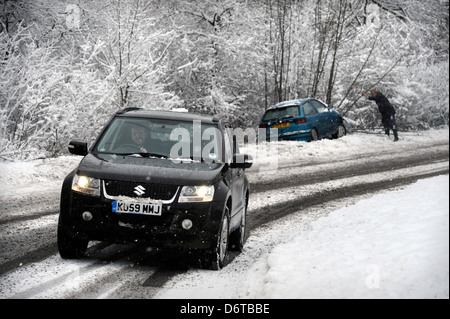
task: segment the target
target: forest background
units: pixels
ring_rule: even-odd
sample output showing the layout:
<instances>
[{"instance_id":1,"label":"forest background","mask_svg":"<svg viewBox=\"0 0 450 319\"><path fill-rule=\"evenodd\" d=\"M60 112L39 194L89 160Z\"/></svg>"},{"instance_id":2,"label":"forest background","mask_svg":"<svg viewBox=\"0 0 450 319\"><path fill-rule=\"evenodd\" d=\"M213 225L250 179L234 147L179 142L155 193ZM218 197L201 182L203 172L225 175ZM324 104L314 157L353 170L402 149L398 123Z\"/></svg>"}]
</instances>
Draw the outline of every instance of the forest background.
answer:
<instances>
[{"instance_id":1,"label":"forest background","mask_svg":"<svg viewBox=\"0 0 450 319\"><path fill-rule=\"evenodd\" d=\"M302 97L316 97L338 109L356 129L375 129L380 127L380 118L375 103L362 99L362 93L371 89L381 90L396 108L399 130L419 130L449 125L449 2L445 0L155 0L0 0L0 159L8 160L55 156L65 152L68 141L75 138L91 142L111 115L122 107L142 107L152 109L185 108L193 112L227 116L235 126L256 128L265 109L278 102Z\"/></svg>"}]
</instances>

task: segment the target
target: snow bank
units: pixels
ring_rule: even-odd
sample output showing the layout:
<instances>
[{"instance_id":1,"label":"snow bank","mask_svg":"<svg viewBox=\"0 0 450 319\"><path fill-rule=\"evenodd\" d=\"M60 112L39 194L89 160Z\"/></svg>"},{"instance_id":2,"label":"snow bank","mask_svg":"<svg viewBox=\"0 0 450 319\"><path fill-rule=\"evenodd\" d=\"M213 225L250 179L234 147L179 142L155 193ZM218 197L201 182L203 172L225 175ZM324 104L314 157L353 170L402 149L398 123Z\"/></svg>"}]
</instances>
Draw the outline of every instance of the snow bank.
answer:
<instances>
[{"instance_id":1,"label":"snow bank","mask_svg":"<svg viewBox=\"0 0 450 319\"><path fill-rule=\"evenodd\" d=\"M276 247L267 258L268 269L262 278L264 285L263 291L252 291L251 296L258 298L449 298L449 176L440 176L432 179L422 180L402 190L381 194L359 202L353 206L338 210L312 223L312 229L301 233L294 240Z\"/></svg>"},{"instance_id":2,"label":"snow bank","mask_svg":"<svg viewBox=\"0 0 450 319\"><path fill-rule=\"evenodd\" d=\"M403 189L384 193L359 201L353 205L333 211L325 217L316 218L311 212L299 212L253 231L248 240L244 251L219 272L194 269L173 278L154 298L237 298L290 299L333 298L337 299L350 298L366 299L379 298L428 298L449 298L449 176L445 175L419 181Z\"/></svg>"}]
</instances>

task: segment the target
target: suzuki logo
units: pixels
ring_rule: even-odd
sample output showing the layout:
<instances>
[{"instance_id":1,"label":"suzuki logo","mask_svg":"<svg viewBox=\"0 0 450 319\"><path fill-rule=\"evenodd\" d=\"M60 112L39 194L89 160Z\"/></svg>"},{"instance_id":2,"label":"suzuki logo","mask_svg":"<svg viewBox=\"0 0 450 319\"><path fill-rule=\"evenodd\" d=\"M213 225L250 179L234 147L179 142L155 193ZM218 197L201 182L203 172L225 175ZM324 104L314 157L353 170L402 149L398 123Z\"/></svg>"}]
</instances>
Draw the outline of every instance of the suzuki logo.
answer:
<instances>
[{"instance_id":1,"label":"suzuki logo","mask_svg":"<svg viewBox=\"0 0 450 319\"><path fill-rule=\"evenodd\" d=\"M139 185L134 188L135 189L134 192L136 195L141 196L145 193L145 188L143 186Z\"/></svg>"}]
</instances>

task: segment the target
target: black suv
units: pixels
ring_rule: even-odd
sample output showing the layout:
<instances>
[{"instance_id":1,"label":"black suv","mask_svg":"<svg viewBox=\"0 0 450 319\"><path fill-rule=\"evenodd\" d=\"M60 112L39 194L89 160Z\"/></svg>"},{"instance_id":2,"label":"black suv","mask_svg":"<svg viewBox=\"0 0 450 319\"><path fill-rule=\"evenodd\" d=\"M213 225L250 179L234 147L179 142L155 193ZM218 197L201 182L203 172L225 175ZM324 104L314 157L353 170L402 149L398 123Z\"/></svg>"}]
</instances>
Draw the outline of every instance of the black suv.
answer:
<instances>
[{"instance_id":1,"label":"black suv","mask_svg":"<svg viewBox=\"0 0 450 319\"><path fill-rule=\"evenodd\" d=\"M219 118L186 113L128 108L118 112L113 116L89 150L85 142L73 140L69 145L70 153L84 156L78 167L69 174L63 182L57 235L59 252L62 258L81 258L85 253L90 240L106 241L117 243L143 243L149 246L188 249L199 253L201 264L204 268L221 269L228 249L242 250L245 239L246 213L249 196L249 186L244 170L252 165L251 156L240 154L230 124Z\"/></svg>"}]
</instances>

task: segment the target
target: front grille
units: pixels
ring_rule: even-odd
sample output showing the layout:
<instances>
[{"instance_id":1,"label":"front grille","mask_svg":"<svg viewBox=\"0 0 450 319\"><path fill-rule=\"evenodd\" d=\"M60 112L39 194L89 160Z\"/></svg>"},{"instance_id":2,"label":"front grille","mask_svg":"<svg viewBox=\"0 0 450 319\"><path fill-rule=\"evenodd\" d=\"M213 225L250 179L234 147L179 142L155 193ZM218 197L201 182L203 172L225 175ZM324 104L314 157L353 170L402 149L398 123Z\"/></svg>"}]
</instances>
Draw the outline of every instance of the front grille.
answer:
<instances>
[{"instance_id":1,"label":"front grille","mask_svg":"<svg viewBox=\"0 0 450 319\"><path fill-rule=\"evenodd\" d=\"M105 183L106 193L110 196L121 196L134 197L149 198L157 200L169 200L173 198L177 192L178 186L174 185L159 184L151 183L143 183L127 181L118 181L106 180Z\"/></svg>"}]
</instances>

